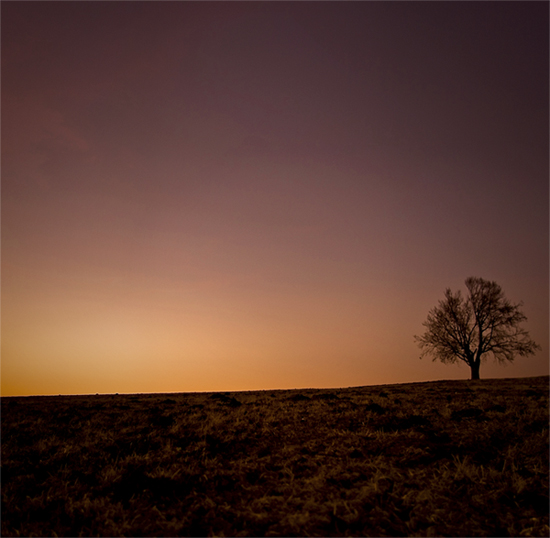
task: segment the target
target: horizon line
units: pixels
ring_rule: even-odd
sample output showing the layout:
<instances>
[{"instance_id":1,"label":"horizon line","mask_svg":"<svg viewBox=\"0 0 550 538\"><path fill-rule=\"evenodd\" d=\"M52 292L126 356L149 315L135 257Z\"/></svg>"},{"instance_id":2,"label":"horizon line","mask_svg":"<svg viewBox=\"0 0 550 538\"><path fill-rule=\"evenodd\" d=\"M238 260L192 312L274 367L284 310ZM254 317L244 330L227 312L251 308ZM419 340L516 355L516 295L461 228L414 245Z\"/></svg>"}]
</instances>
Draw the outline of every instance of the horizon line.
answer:
<instances>
[{"instance_id":1,"label":"horizon line","mask_svg":"<svg viewBox=\"0 0 550 538\"><path fill-rule=\"evenodd\" d=\"M531 376L520 376L500 378L484 378L477 380L473 380L469 378L451 379L441 379L421 381L413 381L397 383L385 383L369 385L357 385L337 387L328 387L324 388L316 387L306 387L262 389L228 390L194 391L187 391L151 392L91 393L74 393L15 395L4 396L0 394L0 398L22 398L45 397L102 396L163 395L200 394L233 393L231 394L261 392L292 391L304 390L305 391L340 390L355 389L369 387L383 387L399 385L422 384L444 382L467 382L502 381L520 379L549 378L550 382L550 374L545 375Z\"/></svg>"}]
</instances>

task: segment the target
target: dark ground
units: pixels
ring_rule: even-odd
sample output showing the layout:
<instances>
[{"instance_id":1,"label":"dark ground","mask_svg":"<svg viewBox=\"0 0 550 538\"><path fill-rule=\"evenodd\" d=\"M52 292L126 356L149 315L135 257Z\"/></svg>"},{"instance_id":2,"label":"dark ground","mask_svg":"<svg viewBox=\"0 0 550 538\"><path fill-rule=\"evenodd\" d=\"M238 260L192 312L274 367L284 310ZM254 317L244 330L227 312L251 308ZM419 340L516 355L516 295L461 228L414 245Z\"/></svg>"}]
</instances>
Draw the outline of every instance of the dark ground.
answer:
<instances>
[{"instance_id":1,"label":"dark ground","mask_svg":"<svg viewBox=\"0 0 550 538\"><path fill-rule=\"evenodd\" d=\"M225 393L166 394L30 397L5 397L1 399L2 451L2 536L277 536L408 536L549 536L549 377L475 381L447 381L327 390L290 390Z\"/></svg>"}]
</instances>

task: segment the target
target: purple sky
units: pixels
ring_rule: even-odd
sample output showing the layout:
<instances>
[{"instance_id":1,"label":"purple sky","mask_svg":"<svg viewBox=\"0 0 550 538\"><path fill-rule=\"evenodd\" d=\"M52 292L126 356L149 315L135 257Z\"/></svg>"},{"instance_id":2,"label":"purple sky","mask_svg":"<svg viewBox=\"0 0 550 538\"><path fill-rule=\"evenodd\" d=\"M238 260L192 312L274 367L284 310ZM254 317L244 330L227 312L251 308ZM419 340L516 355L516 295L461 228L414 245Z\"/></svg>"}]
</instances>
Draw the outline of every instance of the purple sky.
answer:
<instances>
[{"instance_id":1,"label":"purple sky","mask_svg":"<svg viewBox=\"0 0 550 538\"><path fill-rule=\"evenodd\" d=\"M511 300L524 303L528 329L543 351L503 368L490 360L481 368L481 378L548 375L549 273L548 2L2 2L2 394L186 391L345 386L469 377L468 368L421 361L413 338L447 287L463 289L466 276L497 280Z\"/></svg>"}]
</instances>

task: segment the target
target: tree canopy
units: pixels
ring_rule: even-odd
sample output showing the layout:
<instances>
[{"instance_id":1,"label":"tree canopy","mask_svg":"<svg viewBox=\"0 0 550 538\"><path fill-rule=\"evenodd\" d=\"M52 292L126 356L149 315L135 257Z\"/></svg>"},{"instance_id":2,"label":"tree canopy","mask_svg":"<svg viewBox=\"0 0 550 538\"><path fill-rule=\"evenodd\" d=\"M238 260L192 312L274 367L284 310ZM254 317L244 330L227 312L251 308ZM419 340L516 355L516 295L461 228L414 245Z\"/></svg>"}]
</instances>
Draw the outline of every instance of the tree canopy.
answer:
<instances>
[{"instance_id":1,"label":"tree canopy","mask_svg":"<svg viewBox=\"0 0 550 538\"><path fill-rule=\"evenodd\" d=\"M521 310L522 303L514 304L505 297L501 287L495 282L476 277L468 277L465 282L469 295L464 299L460 291L454 293L447 287L444 299L429 312L427 319L423 324L427 329L422 336L414 336L422 351L421 358L428 355L444 363L455 363L460 360L471 366L471 379L479 379L480 363L490 355L499 363L512 362L516 355L525 356L535 353L540 347L530 337L528 332L519 325L528 319Z\"/></svg>"}]
</instances>

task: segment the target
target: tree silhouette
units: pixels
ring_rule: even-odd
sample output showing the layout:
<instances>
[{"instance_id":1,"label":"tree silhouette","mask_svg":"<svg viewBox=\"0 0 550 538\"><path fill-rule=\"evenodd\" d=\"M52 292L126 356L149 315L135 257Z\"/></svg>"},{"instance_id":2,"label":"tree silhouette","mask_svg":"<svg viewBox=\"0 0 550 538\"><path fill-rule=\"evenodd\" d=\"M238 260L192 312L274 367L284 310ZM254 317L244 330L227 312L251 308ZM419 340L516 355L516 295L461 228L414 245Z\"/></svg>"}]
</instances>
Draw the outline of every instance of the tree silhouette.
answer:
<instances>
[{"instance_id":1,"label":"tree silhouette","mask_svg":"<svg viewBox=\"0 0 550 538\"><path fill-rule=\"evenodd\" d=\"M492 354L495 360L501 363L514 360L515 355L526 356L534 353L541 347L530 339L529 333L519 325L528 318L519 310L523 303L513 304L506 299L500 286L495 282L475 277L468 277L465 282L470 295L464 300L460 291L453 293L448 287L445 292L445 298L429 312L427 319L423 324L427 331L421 336L414 337L422 351L421 358L428 355L444 363L455 363L460 359L471 367L471 379L479 379L480 362L486 359L486 354Z\"/></svg>"}]
</instances>

